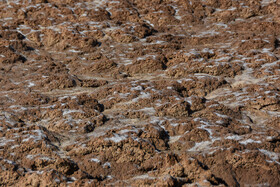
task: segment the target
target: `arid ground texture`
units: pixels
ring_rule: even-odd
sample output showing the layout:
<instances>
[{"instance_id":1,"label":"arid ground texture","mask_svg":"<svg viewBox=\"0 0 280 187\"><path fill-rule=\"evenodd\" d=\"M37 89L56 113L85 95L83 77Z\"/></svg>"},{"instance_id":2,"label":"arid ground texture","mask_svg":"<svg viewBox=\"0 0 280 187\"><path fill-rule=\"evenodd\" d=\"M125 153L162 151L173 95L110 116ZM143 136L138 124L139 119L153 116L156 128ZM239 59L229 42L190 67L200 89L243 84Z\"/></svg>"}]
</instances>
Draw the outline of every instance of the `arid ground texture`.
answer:
<instances>
[{"instance_id":1,"label":"arid ground texture","mask_svg":"<svg viewBox=\"0 0 280 187\"><path fill-rule=\"evenodd\" d=\"M17 187L32 186L64 187L89 186L229 186L237 187L264 186L280 187L280 0L0 0L0 186L13 186Z\"/></svg>"}]
</instances>

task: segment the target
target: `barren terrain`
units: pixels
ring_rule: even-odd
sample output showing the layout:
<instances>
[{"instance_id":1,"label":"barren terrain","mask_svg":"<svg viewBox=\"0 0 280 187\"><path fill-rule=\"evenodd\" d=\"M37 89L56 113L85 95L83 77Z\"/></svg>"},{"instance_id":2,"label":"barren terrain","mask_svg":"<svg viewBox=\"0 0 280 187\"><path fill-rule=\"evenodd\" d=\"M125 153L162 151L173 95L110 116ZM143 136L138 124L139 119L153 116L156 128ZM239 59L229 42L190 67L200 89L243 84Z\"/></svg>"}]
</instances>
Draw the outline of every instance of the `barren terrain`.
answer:
<instances>
[{"instance_id":1,"label":"barren terrain","mask_svg":"<svg viewBox=\"0 0 280 187\"><path fill-rule=\"evenodd\" d=\"M280 0L274 0L116 0L2 0L0 7L0 186L182 186L280 186Z\"/></svg>"}]
</instances>

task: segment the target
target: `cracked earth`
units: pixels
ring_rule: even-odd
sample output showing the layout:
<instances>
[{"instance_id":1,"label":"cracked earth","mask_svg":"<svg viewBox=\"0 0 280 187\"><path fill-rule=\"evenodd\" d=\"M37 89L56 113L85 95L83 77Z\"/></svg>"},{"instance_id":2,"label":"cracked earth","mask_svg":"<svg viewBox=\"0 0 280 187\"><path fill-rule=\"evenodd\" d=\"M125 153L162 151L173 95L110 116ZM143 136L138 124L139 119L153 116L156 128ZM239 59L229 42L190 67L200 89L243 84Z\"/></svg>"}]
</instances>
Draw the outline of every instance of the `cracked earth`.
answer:
<instances>
[{"instance_id":1,"label":"cracked earth","mask_svg":"<svg viewBox=\"0 0 280 187\"><path fill-rule=\"evenodd\" d=\"M5 0L0 3L0 186L280 186L280 50L280 0L246 0L242 1L216 0L111 0L33 0Z\"/></svg>"}]
</instances>

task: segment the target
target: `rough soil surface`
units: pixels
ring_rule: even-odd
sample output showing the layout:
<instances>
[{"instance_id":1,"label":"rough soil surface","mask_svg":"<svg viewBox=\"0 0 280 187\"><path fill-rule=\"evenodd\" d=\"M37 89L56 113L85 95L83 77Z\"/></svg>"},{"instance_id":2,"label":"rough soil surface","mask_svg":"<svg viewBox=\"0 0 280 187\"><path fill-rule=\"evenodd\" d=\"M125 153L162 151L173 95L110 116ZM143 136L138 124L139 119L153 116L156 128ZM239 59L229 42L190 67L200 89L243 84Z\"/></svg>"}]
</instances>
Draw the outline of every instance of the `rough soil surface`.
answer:
<instances>
[{"instance_id":1,"label":"rough soil surface","mask_svg":"<svg viewBox=\"0 0 280 187\"><path fill-rule=\"evenodd\" d=\"M245 0L241 1L221 0L113 0L33 0L5 0L0 3L0 186L187 186L280 186L280 11L280 0Z\"/></svg>"}]
</instances>

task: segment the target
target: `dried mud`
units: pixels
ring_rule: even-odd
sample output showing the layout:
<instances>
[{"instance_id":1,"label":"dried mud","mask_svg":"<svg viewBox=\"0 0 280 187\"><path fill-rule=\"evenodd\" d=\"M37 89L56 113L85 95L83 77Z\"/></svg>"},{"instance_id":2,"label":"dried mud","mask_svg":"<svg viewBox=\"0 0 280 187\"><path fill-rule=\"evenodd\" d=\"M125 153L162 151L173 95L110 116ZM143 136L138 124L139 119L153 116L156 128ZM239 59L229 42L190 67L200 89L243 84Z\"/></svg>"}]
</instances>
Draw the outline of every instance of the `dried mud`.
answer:
<instances>
[{"instance_id":1,"label":"dried mud","mask_svg":"<svg viewBox=\"0 0 280 187\"><path fill-rule=\"evenodd\" d=\"M237 1L221 0L116 0L112 1L102 0L81 1L77 0L37 0L33 1L21 0L0 1L0 186L203 186L280 186L280 50L280 0L252 0Z\"/></svg>"}]
</instances>

